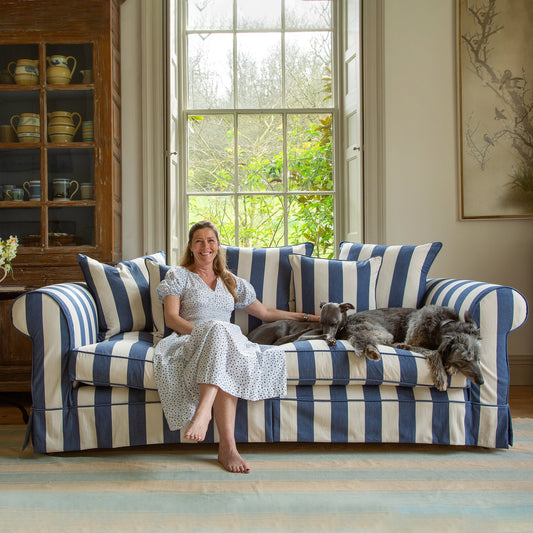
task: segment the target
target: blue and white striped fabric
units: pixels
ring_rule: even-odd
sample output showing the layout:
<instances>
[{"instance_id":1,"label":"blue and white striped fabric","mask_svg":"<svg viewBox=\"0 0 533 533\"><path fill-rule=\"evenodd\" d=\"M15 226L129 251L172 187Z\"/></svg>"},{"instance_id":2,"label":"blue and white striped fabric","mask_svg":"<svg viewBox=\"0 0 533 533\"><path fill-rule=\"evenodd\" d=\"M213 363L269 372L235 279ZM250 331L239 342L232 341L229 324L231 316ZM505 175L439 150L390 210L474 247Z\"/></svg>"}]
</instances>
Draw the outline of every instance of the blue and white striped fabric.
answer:
<instances>
[{"instance_id":1,"label":"blue and white striped fabric","mask_svg":"<svg viewBox=\"0 0 533 533\"><path fill-rule=\"evenodd\" d=\"M154 335L154 343L156 344L163 338L171 334L172 330L165 325L163 302L161 302L157 293L157 288L166 275L171 266L158 263L149 258L145 261L149 276L150 297L153 323L154 327L153 331Z\"/></svg>"},{"instance_id":2,"label":"blue and white striped fabric","mask_svg":"<svg viewBox=\"0 0 533 533\"><path fill-rule=\"evenodd\" d=\"M482 341L481 361L485 382L482 387L458 381L461 375L454 376L447 391L442 393L427 383L427 368L417 357L396 349L384 350L382 364L354 358L341 341L336 349L322 347L314 341L296 348L286 344L290 383L287 396L258 402L238 401L235 434L238 442L303 441L346 442L404 442L480 446L506 449L512 442L512 428L508 397L510 379L507 354L507 335L526 321L528 310L525 298L512 288L464 280L429 280L423 303L448 305L463 314L468 309L480 326ZM25 293L14 301L11 311L12 323L18 331L31 337L33 345L32 394L33 405L29 427L35 452L44 453L162 443L183 442L181 433L169 431L162 412L157 391L136 389L130 384L139 383L142 368L144 388L149 385L150 346L148 333L121 335L105 344L111 353L106 363L102 354L92 358L87 347L97 342L97 307L90 291L82 283L64 283ZM76 380L71 365L77 370L78 359L99 383L124 381L128 386L85 385ZM211 422L206 441L215 443L218 439L217 426Z\"/></svg>"},{"instance_id":3,"label":"blue and white striped fabric","mask_svg":"<svg viewBox=\"0 0 533 533\"><path fill-rule=\"evenodd\" d=\"M382 259L378 257L363 261L345 261L329 259L314 258L296 255L289 255L289 261L293 270L295 303L296 311L314 314L320 314L320 306L322 302L350 303L354 305L355 311L362 311L376 308L376 283Z\"/></svg>"},{"instance_id":4,"label":"blue and white striped fabric","mask_svg":"<svg viewBox=\"0 0 533 533\"><path fill-rule=\"evenodd\" d=\"M113 266L107 265L82 254L78 254L78 261L87 284L94 297L98 309L99 331L104 338L108 338L119 333L129 331L151 331L153 327L151 308L148 272L145 263L145 258L150 258L159 263L164 264L166 259L166 252L160 251L154 254L129 261L122 261Z\"/></svg>"},{"instance_id":5,"label":"blue and white striped fabric","mask_svg":"<svg viewBox=\"0 0 533 533\"><path fill-rule=\"evenodd\" d=\"M296 245L274 248L254 248L236 247L223 245L221 249L225 250L227 266L232 273L250 282L255 289L257 298L268 307L289 310L293 305L291 291L291 277L292 273L289 258L289 254L298 254L309 256L313 253L313 243L304 243ZM261 322L254 317L249 316L244 310L237 310L234 314L233 322L240 326L244 334L258 326Z\"/></svg>"},{"instance_id":6,"label":"blue and white striped fabric","mask_svg":"<svg viewBox=\"0 0 533 533\"><path fill-rule=\"evenodd\" d=\"M442 246L441 242L429 243L415 246L409 245L401 245L391 246L342 242L340 246L339 260L366 260L372 257L382 257L382 263L377 283L376 296L378 308L403 307L409 307L414 308L419 307L425 290L427 276L431 266Z\"/></svg>"}]
</instances>

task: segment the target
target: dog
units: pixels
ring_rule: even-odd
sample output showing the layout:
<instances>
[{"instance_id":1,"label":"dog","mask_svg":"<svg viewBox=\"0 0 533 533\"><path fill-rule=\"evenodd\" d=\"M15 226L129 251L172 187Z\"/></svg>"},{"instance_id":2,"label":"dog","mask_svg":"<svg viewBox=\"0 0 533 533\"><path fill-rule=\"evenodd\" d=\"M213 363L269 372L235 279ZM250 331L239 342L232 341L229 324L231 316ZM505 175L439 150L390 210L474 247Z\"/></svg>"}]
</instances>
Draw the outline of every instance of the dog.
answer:
<instances>
[{"instance_id":1,"label":"dog","mask_svg":"<svg viewBox=\"0 0 533 533\"><path fill-rule=\"evenodd\" d=\"M435 387L442 391L447 390L447 376L460 371L475 384L482 385L484 381L480 364L481 343L479 329L469 313L465 313L463 322L454 310L446 307L431 305L420 309L404 308L390 308L365 311L350 315L343 329L337 334L337 338L347 340L354 348L356 354L374 360L381 359L377 344L392 346L420 353L427 358Z\"/></svg>"},{"instance_id":2,"label":"dog","mask_svg":"<svg viewBox=\"0 0 533 533\"><path fill-rule=\"evenodd\" d=\"M343 328L347 320L347 311L354 308L352 304L348 303L339 304L333 303L322 303L320 311L320 322L315 322L311 323L292 320L280 320L263 324L251 331L247 336L250 341L260 344L273 345L279 345L300 340L325 339L329 345L334 345L336 341L335 337L338 331Z\"/></svg>"}]
</instances>

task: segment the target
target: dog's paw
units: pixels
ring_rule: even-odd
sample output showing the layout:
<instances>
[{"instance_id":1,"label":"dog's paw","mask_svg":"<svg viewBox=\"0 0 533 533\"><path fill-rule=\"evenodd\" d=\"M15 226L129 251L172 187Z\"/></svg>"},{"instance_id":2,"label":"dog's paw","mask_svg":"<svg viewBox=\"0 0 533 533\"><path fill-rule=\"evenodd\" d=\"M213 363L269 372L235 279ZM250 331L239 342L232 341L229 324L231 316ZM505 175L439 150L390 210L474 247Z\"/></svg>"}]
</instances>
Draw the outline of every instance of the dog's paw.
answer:
<instances>
[{"instance_id":1,"label":"dog's paw","mask_svg":"<svg viewBox=\"0 0 533 533\"><path fill-rule=\"evenodd\" d=\"M376 347L372 345L367 345L364 350L363 353L364 356L371 360L377 361L381 359L381 355Z\"/></svg>"},{"instance_id":2,"label":"dog's paw","mask_svg":"<svg viewBox=\"0 0 533 533\"><path fill-rule=\"evenodd\" d=\"M438 390L443 392L447 390L447 384L448 386L447 377L441 376L435 376L434 381L435 386Z\"/></svg>"},{"instance_id":3,"label":"dog's paw","mask_svg":"<svg viewBox=\"0 0 533 533\"><path fill-rule=\"evenodd\" d=\"M336 344L336 339L334 338L327 338L326 340L328 345L331 346L335 346Z\"/></svg>"}]
</instances>

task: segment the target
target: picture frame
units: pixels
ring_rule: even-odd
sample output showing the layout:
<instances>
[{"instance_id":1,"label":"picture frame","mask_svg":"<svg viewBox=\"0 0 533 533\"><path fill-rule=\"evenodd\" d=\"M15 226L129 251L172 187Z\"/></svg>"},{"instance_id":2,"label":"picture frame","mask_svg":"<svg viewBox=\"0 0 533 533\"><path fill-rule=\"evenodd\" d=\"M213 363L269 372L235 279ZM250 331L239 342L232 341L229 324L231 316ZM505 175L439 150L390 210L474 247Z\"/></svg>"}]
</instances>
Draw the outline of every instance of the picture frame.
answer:
<instances>
[{"instance_id":1,"label":"picture frame","mask_svg":"<svg viewBox=\"0 0 533 533\"><path fill-rule=\"evenodd\" d=\"M460 200L460 218L464 220L473 219L533 219L533 85L533 32L533 2L529 0L457 0L457 57Z\"/></svg>"}]
</instances>

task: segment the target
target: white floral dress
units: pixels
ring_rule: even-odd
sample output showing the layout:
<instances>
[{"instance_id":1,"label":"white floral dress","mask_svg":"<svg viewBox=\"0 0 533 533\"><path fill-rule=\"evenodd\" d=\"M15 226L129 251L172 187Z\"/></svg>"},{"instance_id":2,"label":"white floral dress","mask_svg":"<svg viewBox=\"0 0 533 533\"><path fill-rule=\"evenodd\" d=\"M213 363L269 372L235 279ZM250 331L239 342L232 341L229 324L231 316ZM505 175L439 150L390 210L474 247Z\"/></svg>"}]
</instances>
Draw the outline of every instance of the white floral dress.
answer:
<instances>
[{"instance_id":1,"label":"white floral dress","mask_svg":"<svg viewBox=\"0 0 533 533\"><path fill-rule=\"evenodd\" d=\"M195 325L191 335L181 335L175 332L160 341L155 348L154 359L155 378L166 420L171 430L183 428L192 418L199 400L199 383L214 384L233 396L253 401L286 395L286 364L285 353L277 347L259 345L249 341L238 326L230 323L231 312L236 308L243 309L256 300L255 290L246 280L237 277L236 293L238 298L237 304L219 277L214 291L198 275L183 267L173 267L157 288L159 298L163 301L166 295L180 296L180 316Z\"/></svg>"}]
</instances>

